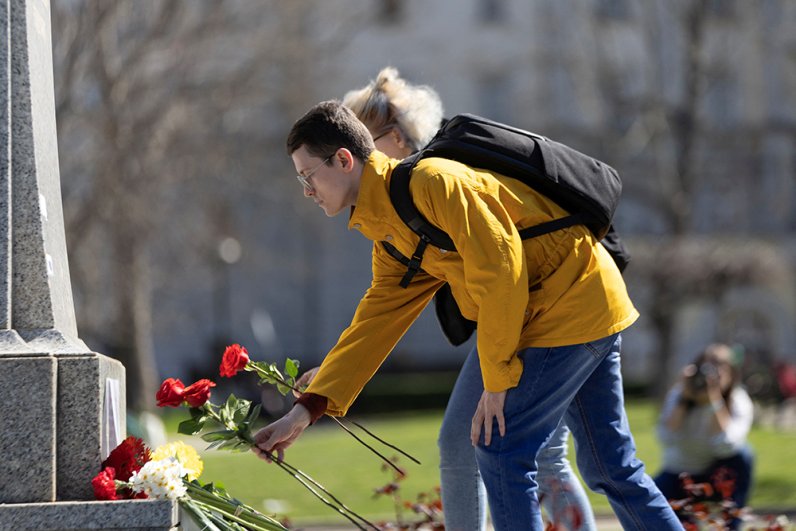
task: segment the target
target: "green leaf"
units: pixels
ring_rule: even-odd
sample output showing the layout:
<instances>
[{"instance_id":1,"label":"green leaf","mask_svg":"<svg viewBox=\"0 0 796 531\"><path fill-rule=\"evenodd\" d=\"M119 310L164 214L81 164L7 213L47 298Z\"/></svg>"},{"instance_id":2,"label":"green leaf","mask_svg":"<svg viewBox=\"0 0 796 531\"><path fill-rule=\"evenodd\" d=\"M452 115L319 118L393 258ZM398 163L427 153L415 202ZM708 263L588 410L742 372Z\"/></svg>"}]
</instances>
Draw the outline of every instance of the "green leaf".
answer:
<instances>
[{"instance_id":1,"label":"green leaf","mask_svg":"<svg viewBox=\"0 0 796 531\"><path fill-rule=\"evenodd\" d=\"M250 408L246 417L243 424L250 425L258 419L261 408L261 404L254 405L250 404Z\"/></svg>"},{"instance_id":2,"label":"green leaf","mask_svg":"<svg viewBox=\"0 0 796 531\"><path fill-rule=\"evenodd\" d=\"M190 435L194 435L202 430L207 419L205 416L200 418L194 418L186 420L180 423L178 427L178 433L183 434Z\"/></svg>"},{"instance_id":3,"label":"green leaf","mask_svg":"<svg viewBox=\"0 0 796 531\"><path fill-rule=\"evenodd\" d=\"M229 439L235 437L237 432L233 430L222 430L206 433L201 436L202 439L207 442L224 441Z\"/></svg>"},{"instance_id":4,"label":"green leaf","mask_svg":"<svg viewBox=\"0 0 796 531\"><path fill-rule=\"evenodd\" d=\"M230 394L223 406L219 411L219 413L222 423L226 425L230 423L233 417L235 407L237 404L237 399L234 394Z\"/></svg>"},{"instance_id":5,"label":"green leaf","mask_svg":"<svg viewBox=\"0 0 796 531\"><path fill-rule=\"evenodd\" d=\"M244 422L251 408L251 403L249 400L239 399L232 413L232 420L235 425L239 425Z\"/></svg>"},{"instance_id":6,"label":"green leaf","mask_svg":"<svg viewBox=\"0 0 796 531\"><path fill-rule=\"evenodd\" d=\"M282 394L283 396L290 392L291 388L283 384L279 383L277 383L277 388L278 392Z\"/></svg>"},{"instance_id":7,"label":"green leaf","mask_svg":"<svg viewBox=\"0 0 796 531\"><path fill-rule=\"evenodd\" d=\"M223 440L219 440L209 444L206 448L206 450L209 450L214 449L221 445L223 442Z\"/></svg>"},{"instance_id":8,"label":"green leaf","mask_svg":"<svg viewBox=\"0 0 796 531\"><path fill-rule=\"evenodd\" d=\"M285 371L291 378L295 379L298 375L299 361L288 358L285 361Z\"/></svg>"},{"instance_id":9,"label":"green leaf","mask_svg":"<svg viewBox=\"0 0 796 531\"><path fill-rule=\"evenodd\" d=\"M230 439L223 442L218 447L218 449L246 450L250 448L248 444L239 439L235 438L234 439Z\"/></svg>"}]
</instances>

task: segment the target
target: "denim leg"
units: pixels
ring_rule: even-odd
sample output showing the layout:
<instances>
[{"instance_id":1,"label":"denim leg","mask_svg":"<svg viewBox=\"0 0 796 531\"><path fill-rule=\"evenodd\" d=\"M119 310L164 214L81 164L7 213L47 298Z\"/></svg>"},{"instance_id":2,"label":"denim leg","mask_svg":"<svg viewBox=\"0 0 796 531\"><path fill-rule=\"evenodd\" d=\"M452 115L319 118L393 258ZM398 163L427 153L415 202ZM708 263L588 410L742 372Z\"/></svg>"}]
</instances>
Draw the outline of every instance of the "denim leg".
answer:
<instances>
[{"instance_id":1,"label":"denim leg","mask_svg":"<svg viewBox=\"0 0 796 531\"><path fill-rule=\"evenodd\" d=\"M568 448L567 444L569 431L566 425L562 421L545 444L539 451L536 458L538 470L537 475L537 481L539 489L539 499L547 514L549 519L559 527L570 530L593 531L597 529L592 509L584 489L572 468L567 457Z\"/></svg>"},{"instance_id":2,"label":"denim leg","mask_svg":"<svg viewBox=\"0 0 796 531\"><path fill-rule=\"evenodd\" d=\"M592 490L605 493L623 528L627 530L648 530L679 529L683 528L667 501L649 476L645 472L643 463L635 457L635 446L624 409L620 362L621 337L608 344L597 342L585 345L600 357L600 363L582 384L568 409L565 417L575 439L577 462L583 479Z\"/></svg>"},{"instance_id":3,"label":"denim leg","mask_svg":"<svg viewBox=\"0 0 796 531\"><path fill-rule=\"evenodd\" d=\"M446 409L439 435L441 489L446 526L448 530L483 531L486 527L486 493L475 459L475 451L469 439L471 421L483 390L483 386L476 348L468 356L457 379ZM556 520L574 530L575 513L579 515L581 521L580 530L591 531L596 529L593 513L584 489L567 460L567 445L568 429L561 424L537 455L540 492L546 510L551 519Z\"/></svg>"},{"instance_id":4,"label":"denim leg","mask_svg":"<svg viewBox=\"0 0 796 531\"><path fill-rule=\"evenodd\" d=\"M470 428L472 419L483 391L483 385L477 353L474 348L466 359L455 384L444 415L439 435L441 493L446 529L454 531L482 531L486 529L486 493L475 459L475 452L470 440Z\"/></svg>"},{"instance_id":5,"label":"denim leg","mask_svg":"<svg viewBox=\"0 0 796 531\"><path fill-rule=\"evenodd\" d=\"M606 492L624 528L652 530L683 529L673 512L652 481L643 471L643 466L635 457L635 450L624 413L619 365L619 336L615 335L588 344L551 348L530 348L520 352L524 367L519 385L507 392L504 413L507 434L502 438L494 424L491 446L484 446L483 435L476 450L477 461L486 485L492 518L496 530L543 530L537 497L536 468L535 455L566 414L566 422L575 437L578 462L583 477L592 488Z\"/></svg>"},{"instance_id":6,"label":"denim leg","mask_svg":"<svg viewBox=\"0 0 796 531\"><path fill-rule=\"evenodd\" d=\"M518 386L507 391L504 407L504 414L506 429L505 436L501 437L495 422L493 429L491 445L485 447L483 433L476 449L476 456L487 491L492 520L496 531L511 530L542 530L543 526L538 499L536 454L559 424L569 404L578 392L580 386L600 363L600 358L582 345L567 347L525 349L518 354L523 362L523 371Z\"/></svg>"}]
</instances>

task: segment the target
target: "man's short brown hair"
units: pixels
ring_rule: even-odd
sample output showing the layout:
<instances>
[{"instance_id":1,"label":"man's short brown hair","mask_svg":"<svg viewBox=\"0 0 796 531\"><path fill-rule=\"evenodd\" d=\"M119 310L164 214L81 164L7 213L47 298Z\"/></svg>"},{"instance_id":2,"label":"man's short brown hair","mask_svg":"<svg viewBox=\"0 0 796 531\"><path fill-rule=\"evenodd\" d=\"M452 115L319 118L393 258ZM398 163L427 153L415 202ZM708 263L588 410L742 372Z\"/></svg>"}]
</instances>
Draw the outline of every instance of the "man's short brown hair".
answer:
<instances>
[{"instance_id":1,"label":"man's short brown hair","mask_svg":"<svg viewBox=\"0 0 796 531\"><path fill-rule=\"evenodd\" d=\"M293 125L288 136L286 145L289 156L303 145L309 153L320 158L327 157L333 154L340 148L347 148L353 156L363 162L367 159L375 148L372 138L367 128L359 121L354 113L337 100L330 100L319 103L313 107Z\"/></svg>"}]
</instances>

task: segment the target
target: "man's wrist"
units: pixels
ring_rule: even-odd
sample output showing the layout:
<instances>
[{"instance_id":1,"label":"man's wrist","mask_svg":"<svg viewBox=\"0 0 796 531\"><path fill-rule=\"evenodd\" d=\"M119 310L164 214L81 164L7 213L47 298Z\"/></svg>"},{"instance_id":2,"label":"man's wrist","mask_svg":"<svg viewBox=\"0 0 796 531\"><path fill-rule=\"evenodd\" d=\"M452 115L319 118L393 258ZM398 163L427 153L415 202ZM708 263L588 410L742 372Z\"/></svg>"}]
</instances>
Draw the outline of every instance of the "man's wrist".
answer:
<instances>
[{"instance_id":1,"label":"man's wrist","mask_svg":"<svg viewBox=\"0 0 796 531\"><path fill-rule=\"evenodd\" d=\"M309 426L312 422L311 414L307 408L301 404L296 403L289 413L293 417L297 420L304 422L306 426Z\"/></svg>"},{"instance_id":2,"label":"man's wrist","mask_svg":"<svg viewBox=\"0 0 796 531\"><path fill-rule=\"evenodd\" d=\"M326 397L313 393L302 393L297 400L294 409L298 406L300 406L308 413L309 424L314 424L325 412L327 408L328 400Z\"/></svg>"}]
</instances>

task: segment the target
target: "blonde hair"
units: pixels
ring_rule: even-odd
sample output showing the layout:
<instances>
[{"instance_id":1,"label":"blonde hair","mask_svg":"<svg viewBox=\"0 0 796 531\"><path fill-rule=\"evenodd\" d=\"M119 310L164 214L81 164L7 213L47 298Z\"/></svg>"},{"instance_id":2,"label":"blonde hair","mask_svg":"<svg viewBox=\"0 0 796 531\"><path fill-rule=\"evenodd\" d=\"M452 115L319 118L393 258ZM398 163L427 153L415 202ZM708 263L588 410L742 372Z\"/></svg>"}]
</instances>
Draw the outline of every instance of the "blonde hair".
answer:
<instances>
[{"instance_id":1,"label":"blonde hair","mask_svg":"<svg viewBox=\"0 0 796 531\"><path fill-rule=\"evenodd\" d=\"M367 127L375 137L393 127L398 127L414 151L418 150L431 140L441 124L443 113L442 103L435 90L425 85L413 85L401 78L397 69L392 66L381 69L376 79L371 81L366 87L349 91L343 99L343 104L350 108Z\"/></svg>"}]
</instances>

